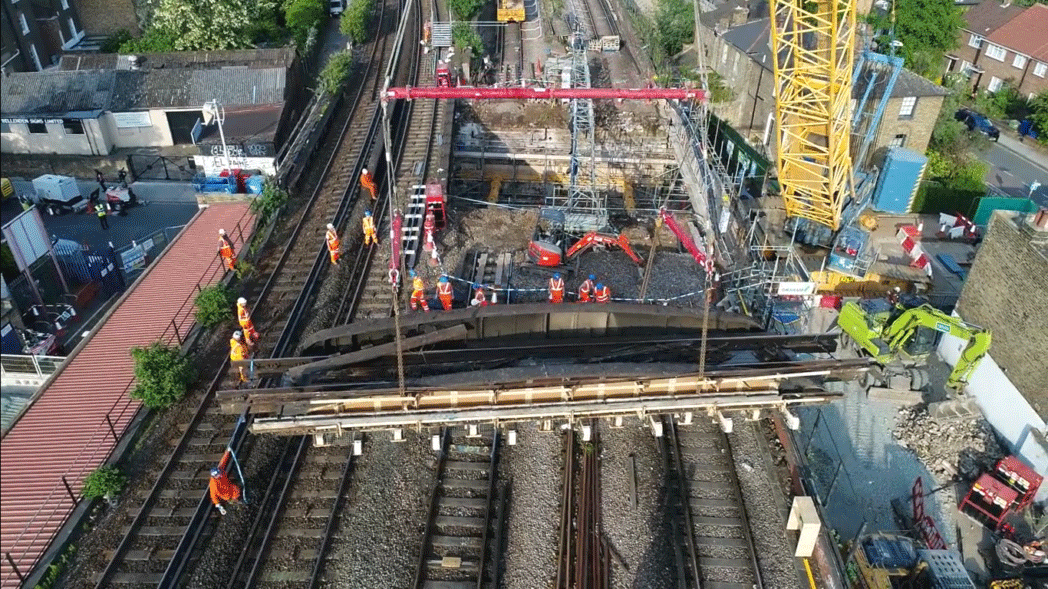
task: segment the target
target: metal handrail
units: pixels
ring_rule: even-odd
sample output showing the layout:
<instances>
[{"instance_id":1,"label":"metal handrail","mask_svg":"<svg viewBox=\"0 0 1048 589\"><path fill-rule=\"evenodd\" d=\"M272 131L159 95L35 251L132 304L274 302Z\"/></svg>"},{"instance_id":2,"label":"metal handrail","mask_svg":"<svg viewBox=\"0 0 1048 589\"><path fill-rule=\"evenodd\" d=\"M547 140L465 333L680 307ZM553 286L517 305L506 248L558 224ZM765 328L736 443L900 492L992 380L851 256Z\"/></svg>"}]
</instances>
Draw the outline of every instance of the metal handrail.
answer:
<instances>
[{"instance_id":1,"label":"metal handrail","mask_svg":"<svg viewBox=\"0 0 1048 589\"><path fill-rule=\"evenodd\" d=\"M12 544L17 546L32 529L36 530L28 547L16 558L8 551L4 555L12 569L0 582L0 586L6 587L16 577L22 582L24 575L16 568L15 563L25 558L38 545L45 528L41 523L53 521L56 517L64 520L79 504L82 497L74 495L67 476L79 476L96 455L103 440L108 436L113 436L114 440L100 464L108 463L133 420L129 418L118 433L115 427L133 405L137 411L141 407L129 394L136 382L133 377L106 414L73 462L71 469L62 475L23 530ZM156 339L167 344L172 344L172 335L180 346L185 341L180 330L191 316L196 321L191 309L202 284L211 284L217 273L220 279L225 273L225 268L216 251L216 259L203 273L197 282L194 292L190 294L176 312L169 326ZM251 213L248 209L230 233L230 237L244 247L244 225ZM69 497L71 504L63 510L64 501L54 506L51 501L64 494ZM61 525L49 535L45 545L50 546L61 530ZM38 519L49 504L53 507L42 522ZM176 324L176 321L181 313L183 318ZM38 562L34 562L31 568L35 568ZM8 431L14 430L15 422Z\"/></svg>"}]
</instances>

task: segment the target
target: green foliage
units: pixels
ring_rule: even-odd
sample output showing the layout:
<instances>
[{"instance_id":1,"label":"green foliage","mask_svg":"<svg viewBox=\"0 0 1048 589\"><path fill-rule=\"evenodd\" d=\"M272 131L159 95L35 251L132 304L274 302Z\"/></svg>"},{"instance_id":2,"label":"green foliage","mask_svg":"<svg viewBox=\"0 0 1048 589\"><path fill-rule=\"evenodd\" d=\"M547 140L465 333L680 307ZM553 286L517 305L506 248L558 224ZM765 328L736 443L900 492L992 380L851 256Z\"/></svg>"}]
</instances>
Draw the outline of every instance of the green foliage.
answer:
<instances>
[{"instance_id":1,"label":"green foliage","mask_svg":"<svg viewBox=\"0 0 1048 589\"><path fill-rule=\"evenodd\" d=\"M289 197L288 193L279 187L271 177L267 177L264 182L262 192L255 198L251 201L251 209L260 219L261 224L266 224L274 217L285 204Z\"/></svg>"},{"instance_id":2,"label":"green foliage","mask_svg":"<svg viewBox=\"0 0 1048 589\"><path fill-rule=\"evenodd\" d=\"M693 42L695 25L694 20L694 7L693 2L686 0L658 0L655 12L655 31L657 35L656 41L667 56L676 56L682 49L684 44Z\"/></svg>"},{"instance_id":3,"label":"green foliage","mask_svg":"<svg viewBox=\"0 0 1048 589\"><path fill-rule=\"evenodd\" d=\"M896 39L903 44L901 50L907 68L923 76L935 79L939 77L943 70L942 55L956 46L957 32L964 23L961 9L954 4L953 0L897 0L895 4L895 20L894 27ZM867 20L878 30L885 31L891 30L891 23L887 17L872 17ZM879 46L886 47L889 40L884 35L878 39Z\"/></svg>"},{"instance_id":4,"label":"green foliage","mask_svg":"<svg viewBox=\"0 0 1048 589\"><path fill-rule=\"evenodd\" d=\"M40 582L35 587L35 589L52 589L58 585L58 581L68 566L77 551L77 546L74 544L69 544L60 556L53 561L48 567L41 578Z\"/></svg>"},{"instance_id":5,"label":"green foliage","mask_svg":"<svg viewBox=\"0 0 1048 589\"><path fill-rule=\"evenodd\" d=\"M1002 119L1002 118L1019 119L1026 117L1030 113L1032 106L1011 84L1005 84L996 92L977 92L974 99L975 109L991 118Z\"/></svg>"},{"instance_id":6,"label":"green foliage","mask_svg":"<svg viewBox=\"0 0 1048 589\"><path fill-rule=\"evenodd\" d=\"M948 187L936 182L924 182L919 189L912 210L918 213L928 214L960 212L969 216L973 215L979 198L985 196L986 190L960 190Z\"/></svg>"},{"instance_id":7,"label":"green foliage","mask_svg":"<svg viewBox=\"0 0 1048 589\"><path fill-rule=\"evenodd\" d=\"M352 0L345 12L341 15L340 30L343 34L349 37L355 43L360 44L369 40L370 34L371 19L374 13L375 4L375 0Z\"/></svg>"},{"instance_id":8,"label":"green foliage","mask_svg":"<svg viewBox=\"0 0 1048 589\"><path fill-rule=\"evenodd\" d=\"M125 54L130 54L164 52L170 52L179 50L176 44L177 38L176 34L155 28L150 28L141 37L129 39L120 45L118 52Z\"/></svg>"},{"instance_id":9,"label":"green foliage","mask_svg":"<svg viewBox=\"0 0 1048 589\"><path fill-rule=\"evenodd\" d=\"M479 12L484 3L484 0L449 0L448 5L455 18L459 20L472 20Z\"/></svg>"},{"instance_id":10,"label":"green foliage","mask_svg":"<svg viewBox=\"0 0 1048 589\"><path fill-rule=\"evenodd\" d=\"M235 273L238 280L244 280L251 275L254 270L254 265L242 259L238 259L235 264Z\"/></svg>"},{"instance_id":11,"label":"green foliage","mask_svg":"<svg viewBox=\"0 0 1048 589\"><path fill-rule=\"evenodd\" d=\"M233 318L233 308L235 300L232 292L223 284L215 284L201 290L195 300L196 310L195 314L197 322L208 328L212 328L222 324Z\"/></svg>"},{"instance_id":12,"label":"green foliage","mask_svg":"<svg viewBox=\"0 0 1048 589\"><path fill-rule=\"evenodd\" d=\"M259 16L259 9L268 2L245 2L241 0L160 0L154 12L150 30L146 36L154 33L172 41L174 51L204 50L223 50L248 48L252 46L251 30L253 20Z\"/></svg>"},{"instance_id":13,"label":"green foliage","mask_svg":"<svg viewBox=\"0 0 1048 589\"><path fill-rule=\"evenodd\" d=\"M453 45L463 51L470 50L473 56L477 56L483 54L483 43L478 33L475 31L470 23L460 22L456 22L453 26L452 33Z\"/></svg>"},{"instance_id":14,"label":"green foliage","mask_svg":"<svg viewBox=\"0 0 1048 589\"><path fill-rule=\"evenodd\" d=\"M20 274L13 253L6 242L0 244L0 272L5 280L10 283L16 279Z\"/></svg>"},{"instance_id":15,"label":"green foliage","mask_svg":"<svg viewBox=\"0 0 1048 589\"><path fill-rule=\"evenodd\" d=\"M351 53L345 50L337 53L331 56L319 75L318 84L318 89L324 93L335 93L341 90L345 82L348 78L352 70L353 60Z\"/></svg>"},{"instance_id":16,"label":"green foliage","mask_svg":"<svg viewBox=\"0 0 1048 589\"><path fill-rule=\"evenodd\" d=\"M1033 121L1038 133L1039 138L1043 139L1048 137L1048 90L1043 90L1034 97L1029 103L1030 109L1029 118Z\"/></svg>"},{"instance_id":17,"label":"green foliage","mask_svg":"<svg viewBox=\"0 0 1048 589\"><path fill-rule=\"evenodd\" d=\"M168 346L158 340L147 347L136 347L130 351L136 365L134 369L137 385L131 393L132 398L139 399L149 408L165 408L181 399L187 391L189 386L196 378L195 368L181 353L178 347Z\"/></svg>"},{"instance_id":18,"label":"green foliage","mask_svg":"<svg viewBox=\"0 0 1048 589\"><path fill-rule=\"evenodd\" d=\"M117 53L124 44L130 41L134 38L128 30L124 29L121 29L110 35L104 40L100 46L100 53Z\"/></svg>"},{"instance_id":19,"label":"green foliage","mask_svg":"<svg viewBox=\"0 0 1048 589\"><path fill-rule=\"evenodd\" d=\"M318 27L327 14L327 7L324 0L292 0L286 5L285 14L285 23L300 47L305 44L311 28Z\"/></svg>"},{"instance_id":20,"label":"green foliage","mask_svg":"<svg viewBox=\"0 0 1048 589\"><path fill-rule=\"evenodd\" d=\"M91 499L102 497L113 497L118 495L123 489L127 481L127 477L122 474L120 470L113 466L100 466L93 471L85 478L82 493L84 497Z\"/></svg>"},{"instance_id":21,"label":"green foliage","mask_svg":"<svg viewBox=\"0 0 1048 589\"><path fill-rule=\"evenodd\" d=\"M248 34L254 44L261 46L278 46L286 44L289 38L289 31L281 25L284 17L283 7L277 2L270 0L265 2L259 2L257 16L248 27Z\"/></svg>"}]
</instances>

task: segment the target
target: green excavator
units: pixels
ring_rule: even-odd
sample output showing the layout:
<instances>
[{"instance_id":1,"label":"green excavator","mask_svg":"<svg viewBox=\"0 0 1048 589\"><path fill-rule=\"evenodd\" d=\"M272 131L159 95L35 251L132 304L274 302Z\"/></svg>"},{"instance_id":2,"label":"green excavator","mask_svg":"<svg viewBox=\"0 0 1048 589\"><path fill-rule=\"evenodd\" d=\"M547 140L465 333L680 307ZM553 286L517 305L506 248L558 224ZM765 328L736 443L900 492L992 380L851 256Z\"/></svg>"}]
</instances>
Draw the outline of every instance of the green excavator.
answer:
<instances>
[{"instance_id":1,"label":"green excavator","mask_svg":"<svg viewBox=\"0 0 1048 589\"><path fill-rule=\"evenodd\" d=\"M884 367L922 365L934 348L940 333L947 333L968 341L949 377L946 386L957 391L964 385L987 352L991 343L991 331L969 324L956 317L951 316L927 304L910 307L880 298L844 303L838 318L838 324L859 350L871 356Z\"/></svg>"}]
</instances>

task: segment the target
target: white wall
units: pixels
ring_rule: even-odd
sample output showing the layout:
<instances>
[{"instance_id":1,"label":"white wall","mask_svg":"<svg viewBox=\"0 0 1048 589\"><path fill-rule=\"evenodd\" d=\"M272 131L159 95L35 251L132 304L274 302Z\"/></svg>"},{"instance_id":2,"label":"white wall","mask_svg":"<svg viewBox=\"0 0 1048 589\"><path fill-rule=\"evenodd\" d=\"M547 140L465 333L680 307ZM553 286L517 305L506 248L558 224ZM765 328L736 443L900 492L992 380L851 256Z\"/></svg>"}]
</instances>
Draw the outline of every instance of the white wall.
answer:
<instances>
[{"instance_id":1,"label":"white wall","mask_svg":"<svg viewBox=\"0 0 1048 589\"><path fill-rule=\"evenodd\" d=\"M1021 458L1038 473L1048 473L1048 448L1038 440L1037 432L1046 433L1046 424L1022 395L1012 384L1007 376L988 353L973 372L965 389L976 401L987 420L996 431L1010 446L1009 450ZM967 341L945 333L939 345L939 355L950 365L954 367ZM1036 497L1039 502L1048 501L1048 480L1041 487Z\"/></svg>"},{"instance_id":2,"label":"white wall","mask_svg":"<svg viewBox=\"0 0 1048 589\"><path fill-rule=\"evenodd\" d=\"M68 134L62 123L46 123L47 133L29 133L27 123L9 123L10 132L0 135L0 150L4 153L81 155L104 155L109 153L108 144L95 120L82 120L84 130L83 134Z\"/></svg>"},{"instance_id":3,"label":"white wall","mask_svg":"<svg viewBox=\"0 0 1048 589\"><path fill-rule=\"evenodd\" d=\"M116 121L112 113L107 113L101 117L104 133L108 136L114 148L155 147L172 146L173 142L166 115L162 110L151 110L148 115L152 125L147 127L117 127Z\"/></svg>"},{"instance_id":4,"label":"white wall","mask_svg":"<svg viewBox=\"0 0 1048 589\"><path fill-rule=\"evenodd\" d=\"M239 156L233 155L231 159L229 167L236 169L251 170L259 170L264 174L270 176L276 176L274 158L270 157L255 157ZM194 155L193 158L198 168L202 168L205 174L209 176L217 176L225 169L227 169L225 158L218 156Z\"/></svg>"}]
</instances>

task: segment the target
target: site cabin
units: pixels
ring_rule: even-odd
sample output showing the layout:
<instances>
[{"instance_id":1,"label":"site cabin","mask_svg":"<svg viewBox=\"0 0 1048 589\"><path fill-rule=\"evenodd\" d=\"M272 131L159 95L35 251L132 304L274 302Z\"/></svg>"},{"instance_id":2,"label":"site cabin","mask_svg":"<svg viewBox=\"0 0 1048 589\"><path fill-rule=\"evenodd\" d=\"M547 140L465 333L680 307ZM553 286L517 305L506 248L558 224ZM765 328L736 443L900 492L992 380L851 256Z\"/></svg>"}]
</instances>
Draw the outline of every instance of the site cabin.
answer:
<instances>
[{"instance_id":1,"label":"site cabin","mask_svg":"<svg viewBox=\"0 0 1048 589\"><path fill-rule=\"evenodd\" d=\"M497 15L497 21L504 22L520 23L525 22L526 18L525 10L523 0L498 0Z\"/></svg>"}]
</instances>

